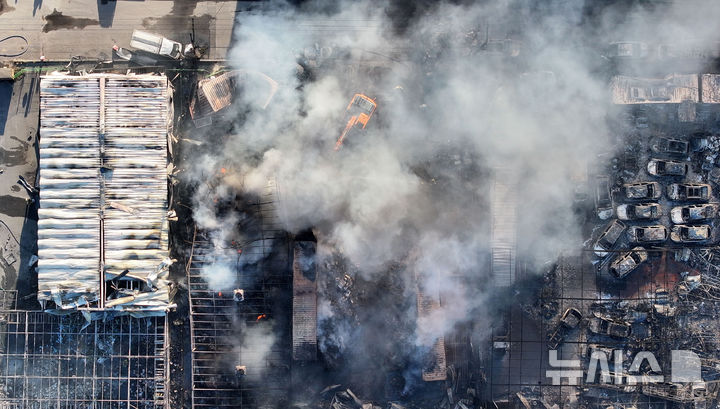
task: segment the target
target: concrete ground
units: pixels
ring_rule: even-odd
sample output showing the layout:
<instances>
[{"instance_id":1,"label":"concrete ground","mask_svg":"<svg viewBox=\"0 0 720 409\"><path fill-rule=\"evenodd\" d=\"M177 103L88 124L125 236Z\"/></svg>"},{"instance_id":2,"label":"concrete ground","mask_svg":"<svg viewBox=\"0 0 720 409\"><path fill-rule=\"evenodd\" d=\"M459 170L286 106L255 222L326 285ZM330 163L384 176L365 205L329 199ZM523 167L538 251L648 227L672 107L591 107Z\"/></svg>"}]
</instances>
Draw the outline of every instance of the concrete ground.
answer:
<instances>
[{"instance_id":1,"label":"concrete ground","mask_svg":"<svg viewBox=\"0 0 720 409\"><path fill-rule=\"evenodd\" d=\"M39 121L39 78L37 74L29 74L14 82L4 81L0 82L0 262L2 277L0 277L0 289L11 290L18 289L21 297L31 292L31 275L34 269L30 262L32 257L36 252L37 230L37 211L32 194L20 183L21 177L31 186L35 186L37 170L37 140Z\"/></svg>"},{"instance_id":2,"label":"concrete ground","mask_svg":"<svg viewBox=\"0 0 720 409\"><path fill-rule=\"evenodd\" d=\"M135 1L125 0L109 1L104 5L101 0L0 0L0 39L10 36L22 35L27 39L27 44L19 37L0 42L0 55L14 55L27 48L26 52L18 58L0 56L0 61L38 61L42 55L49 61L66 61L75 56L107 58L111 56L112 46L128 47L133 29L139 29L154 32L183 43L189 42L193 19L198 42L207 44L208 50L205 58L214 60L224 59L231 41L236 12L247 9L251 4L257 6L256 2L177 0L145 0Z\"/></svg>"}]
</instances>

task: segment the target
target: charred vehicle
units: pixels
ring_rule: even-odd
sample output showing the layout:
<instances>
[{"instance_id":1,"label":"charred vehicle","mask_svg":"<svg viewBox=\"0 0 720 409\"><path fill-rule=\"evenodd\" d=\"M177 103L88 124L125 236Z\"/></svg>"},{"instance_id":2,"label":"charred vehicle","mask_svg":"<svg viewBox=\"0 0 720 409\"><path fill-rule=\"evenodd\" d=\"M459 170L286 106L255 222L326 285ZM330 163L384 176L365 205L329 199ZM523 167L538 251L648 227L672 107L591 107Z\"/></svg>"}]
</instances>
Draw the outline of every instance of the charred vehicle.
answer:
<instances>
[{"instance_id":1,"label":"charred vehicle","mask_svg":"<svg viewBox=\"0 0 720 409\"><path fill-rule=\"evenodd\" d=\"M647 170L649 174L656 176L682 176L686 174L689 166L685 163L677 161L661 159L651 159L647 165Z\"/></svg>"},{"instance_id":2,"label":"charred vehicle","mask_svg":"<svg viewBox=\"0 0 720 409\"><path fill-rule=\"evenodd\" d=\"M633 249L623 253L615 260L611 264L609 270L612 275L616 278L623 278L636 269L637 267L648 259L648 252L642 247L637 247Z\"/></svg>"},{"instance_id":3,"label":"charred vehicle","mask_svg":"<svg viewBox=\"0 0 720 409\"><path fill-rule=\"evenodd\" d=\"M567 332L568 331L577 327L581 322L583 317L581 312L575 308L568 308L563 314L557 327L548 338L548 345L549 349L557 349L564 339Z\"/></svg>"},{"instance_id":4,"label":"charred vehicle","mask_svg":"<svg viewBox=\"0 0 720 409\"><path fill-rule=\"evenodd\" d=\"M674 139L661 137L657 137L653 139L651 144L651 148L653 152L661 154L676 155L687 155L689 148L689 143L685 141Z\"/></svg>"},{"instance_id":5,"label":"charred vehicle","mask_svg":"<svg viewBox=\"0 0 720 409\"><path fill-rule=\"evenodd\" d=\"M661 197L662 192L660 184L657 182L640 182L623 185L623 190L626 198L632 200L656 200Z\"/></svg>"},{"instance_id":6,"label":"charred vehicle","mask_svg":"<svg viewBox=\"0 0 720 409\"><path fill-rule=\"evenodd\" d=\"M668 186L668 195L671 200L680 200L697 201L708 200L712 191L709 184L683 183L675 183Z\"/></svg>"},{"instance_id":7,"label":"charred vehicle","mask_svg":"<svg viewBox=\"0 0 720 409\"><path fill-rule=\"evenodd\" d=\"M563 325L570 329L575 328L578 326L582 319L582 315L578 309L574 308L568 308L564 313L560 321Z\"/></svg>"},{"instance_id":8,"label":"charred vehicle","mask_svg":"<svg viewBox=\"0 0 720 409\"><path fill-rule=\"evenodd\" d=\"M702 221L715 218L717 214L718 206L717 204L702 204L673 207L671 213L671 219L674 224L682 224Z\"/></svg>"},{"instance_id":9,"label":"charred vehicle","mask_svg":"<svg viewBox=\"0 0 720 409\"><path fill-rule=\"evenodd\" d=\"M660 205L656 203L641 203L639 204L622 204L617 207L616 212L618 219L623 220L652 220L660 218L663 214Z\"/></svg>"},{"instance_id":10,"label":"charred vehicle","mask_svg":"<svg viewBox=\"0 0 720 409\"><path fill-rule=\"evenodd\" d=\"M623 232L625 231L626 225L618 220L613 220L599 237L595 244L593 249L596 255L602 258L608 255L608 253L614 246Z\"/></svg>"},{"instance_id":11,"label":"charred vehicle","mask_svg":"<svg viewBox=\"0 0 720 409\"><path fill-rule=\"evenodd\" d=\"M676 225L672 227L670 237L673 242L680 243L696 243L708 241L711 237L711 227L708 225Z\"/></svg>"},{"instance_id":12,"label":"charred vehicle","mask_svg":"<svg viewBox=\"0 0 720 409\"><path fill-rule=\"evenodd\" d=\"M667 289L663 288L658 288L655 292L655 300L653 306L654 311L661 315L670 316L674 315L676 311L676 307L672 305L672 298L670 293Z\"/></svg>"},{"instance_id":13,"label":"charred vehicle","mask_svg":"<svg viewBox=\"0 0 720 409\"><path fill-rule=\"evenodd\" d=\"M604 317L592 317L588 323L588 329L593 333L601 335L606 335L617 338L627 338L631 333L631 326L624 322L614 320Z\"/></svg>"},{"instance_id":14,"label":"charred vehicle","mask_svg":"<svg viewBox=\"0 0 720 409\"><path fill-rule=\"evenodd\" d=\"M633 243L657 243L665 241L668 235L668 232L664 225L654 225L652 226L631 226L628 232L629 241Z\"/></svg>"},{"instance_id":15,"label":"charred vehicle","mask_svg":"<svg viewBox=\"0 0 720 409\"><path fill-rule=\"evenodd\" d=\"M605 220L611 217L613 213L611 192L610 191L610 182L608 176L597 176L596 179L595 206L597 215L600 219Z\"/></svg>"}]
</instances>

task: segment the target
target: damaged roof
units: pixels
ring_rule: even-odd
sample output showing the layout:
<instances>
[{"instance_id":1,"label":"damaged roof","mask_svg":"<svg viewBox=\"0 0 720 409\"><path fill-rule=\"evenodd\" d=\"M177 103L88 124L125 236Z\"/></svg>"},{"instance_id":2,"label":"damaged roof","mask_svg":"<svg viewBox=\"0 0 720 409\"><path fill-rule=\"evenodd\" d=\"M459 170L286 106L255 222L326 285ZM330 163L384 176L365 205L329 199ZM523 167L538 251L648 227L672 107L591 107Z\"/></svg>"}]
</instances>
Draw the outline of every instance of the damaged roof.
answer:
<instances>
[{"instance_id":1,"label":"damaged roof","mask_svg":"<svg viewBox=\"0 0 720 409\"><path fill-rule=\"evenodd\" d=\"M702 103L720 103L720 74L702 74L701 77L702 99Z\"/></svg>"},{"instance_id":2,"label":"damaged roof","mask_svg":"<svg viewBox=\"0 0 720 409\"><path fill-rule=\"evenodd\" d=\"M170 262L168 255L167 145L170 93L166 76L98 74L79 76L55 74L42 77L40 85L41 114L39 175L40 201L38 229L38 299L44 303L51 299L59 310L79 308L122 311L136 315L164 315L169 303L167 275Z\"/></svg>"},{"instance_id":3,"label":"damaged roof","mask_svg":"<svg viewBox=\"0 0 720 409\"><path fill-rule=\"evenodd\" d=\"M215 113L232 104L238 89L242 91L244 100L261 109L266 109L278 88L278 83L266 75L259 72L238 70L233 70L214 77L204 79L199 81L195 97L191 102L190 108L191 118L196 119Z\"/></svg>"},{"instance_id":4,"label":"damaged roof","mask_svg":"<svg viewBox=\"0 0 720 409\"><path fill-rule=\"evenodd\" d=\"M612 101L616 104L639 104L662 103L680 103L684 101L699 102L698 78L697 74L689 74L685 75L677 74L672 74L662 78L643 78L624 76L616 76L612 78L611 85Z\"/></svg>"}]
</instances>

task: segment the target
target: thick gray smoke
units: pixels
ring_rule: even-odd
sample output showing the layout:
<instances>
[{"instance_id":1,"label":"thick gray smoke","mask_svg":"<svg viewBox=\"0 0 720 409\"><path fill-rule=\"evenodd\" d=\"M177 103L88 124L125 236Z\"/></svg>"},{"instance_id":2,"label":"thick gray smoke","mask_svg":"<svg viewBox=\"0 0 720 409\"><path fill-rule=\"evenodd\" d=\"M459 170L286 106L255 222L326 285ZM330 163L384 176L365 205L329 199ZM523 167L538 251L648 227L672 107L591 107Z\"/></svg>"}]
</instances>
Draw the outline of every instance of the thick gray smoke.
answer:
<instances>
[{"instance_id":1,"label":"thick gray smoke","mask_svg":"<svg viewBox=\"0 0 720 409\"><path fill-rule=\"evenodd\" d=\"M528 20L502 22L509 14L506 6L442 6L415 21L402 35L395 35L391 22L383 14L383 9L361 2L349 2L331 17L279 10L242 16L236 36L238 40L229 57L235 68L264 72L282 85L267 111L252 111L225 150L244 174L243 189L261 193L269 179L275 179L280 189L282 214L291 232L314 227L322 244L338 249L369 280L393 261L408 262L410 278L418 276L424 286L441 291L452 314L438 314L462 320L483 301L480 288L469 291L450 278L458 274L488 279L489 204L495 167L507 169L518 185L521 244L528 260L540 262L554 259L559 252L582 242L572 211L574 188L581 183L588 164L607 139L604 123L607 101L603 80L592 75L566 20L549 29L531 26L518 36L501 30L504 25L521 25ZM367 129L338 153L331 149L345 123L344 108L355 92L377 98L378 108ZM297 60L315 77L300 87ZM455 319L434 323L440 333L453 327ZM245 102L251 103L258 97L250 94Z\"/></svg>"},{"instance_id":2,"label":"thick gray smoke","mask_svg":"<svg viewBox=\"0 0 720 409\"><path fill-rule=\"evenodd\" d=\"M335 249L369 282L387 272L388 264L399 261L408 295L418 286L441 293L445 305L416 334L417 345L430 345L434 335L445 333L485 307L489 284L490 203L495 169L507 170L507 185L517 184L519 250L530 271L565 250L578 248L584 241L573 209L576 189L584 184L599 152L613 150L606 117L611 109L601 48L618 40L660 41L715 36L713 20L700 24L694 19L719 15L716 2L678 2L647 9L626 5L604 8L578 2L505 1L479 5L439 4L426 10L413 8L412 19L401 18L401 30L397 25L398 6L350 0L333 7L309 2L299 10L278 5L241 15L229 59L235 69L263 72L281 84L268 109L243 112L236 134L226 141L221 157L200 160L196 174L212 175L220 164L230 163L241 177L226 183L228 188L261 194L271 179L279 185L281 216L290 232L313 228L322 247ZM376 98L379 107L366 128L337 153L332 148L346 122L345 107L356 92ZM218 221L204 191L196 197L196 216L203 227L218 230L218 239L233 220ZM324 302L320 318L333 319L333 308ZM248 92L243 101L251 106L261 97ZM338 325L336 331L351 330L349 325Z\"/></svg>"}]
</instances>

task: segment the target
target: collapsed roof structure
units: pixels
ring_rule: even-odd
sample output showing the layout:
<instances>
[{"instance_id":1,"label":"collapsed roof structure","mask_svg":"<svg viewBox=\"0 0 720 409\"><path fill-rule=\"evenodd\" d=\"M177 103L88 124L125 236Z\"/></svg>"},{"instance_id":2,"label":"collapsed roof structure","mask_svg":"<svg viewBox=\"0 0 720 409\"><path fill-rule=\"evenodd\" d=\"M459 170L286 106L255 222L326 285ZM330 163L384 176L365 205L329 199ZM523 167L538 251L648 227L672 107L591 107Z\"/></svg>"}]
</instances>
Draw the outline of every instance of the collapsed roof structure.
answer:
<instances>
[{"instance_id":1,"label":"collapsed roof structure","mask_svg":"<svg viewBox=\"0 0 720 409\"><path fill-rule=\"evenodd\" d=\"M252 71L232 70L214 77L204 79L199 81L195 95L189 106L191 117L199 127L212 123L211 116L232 104L238 90L242 91L245 101L251 101L253 106L264 110L272 99L278 88L278 83L264 74Z\"/></svg>"},{"instance_id":2,"label":"collapsed roof structure","mask_svg":"<svg viewBox=\"0 0 720 409\"><path fill-rule=\"evenodd\" d=\"M698 76L694 74L683 75L679 74L673 74L665 77L657 79L653 78L640 78L624 76L616 76L612 78L611 83L612 102L616 104L642 104L665 103L680 103L684 101L699 102Z\"/></svg>"},{"instance_id":3,"label":"collapsed roof structure","mask_svg":"<svg viewBox=\"0 0 720 409\"><path fill-rule=\"evenodd\" d=\"M98 74L75 76L55 74L41 78L40 86L41 111L39 175L40 201L38 228L38 300L44 305L51 300L59 310L84 309L98 311L109 310L136 315L163 315L169 306L168 280L168 253L167 146L168 124L171 117L169 84L165 75L132 75Z\"/></svg>"}]
</instances>

